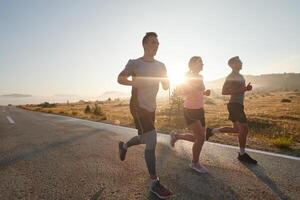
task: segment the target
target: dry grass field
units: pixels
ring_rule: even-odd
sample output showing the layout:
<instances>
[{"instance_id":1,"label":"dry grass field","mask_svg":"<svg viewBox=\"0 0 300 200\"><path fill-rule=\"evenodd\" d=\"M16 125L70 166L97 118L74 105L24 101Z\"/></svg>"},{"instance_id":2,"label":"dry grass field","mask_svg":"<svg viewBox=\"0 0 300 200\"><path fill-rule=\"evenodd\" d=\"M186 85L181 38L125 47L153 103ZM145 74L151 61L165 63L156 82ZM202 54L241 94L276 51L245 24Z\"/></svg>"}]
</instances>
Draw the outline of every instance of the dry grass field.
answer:
<instances>
[{"instance_id":1,"label":"dry grass field","mask_svg":"<svg viewBox=\"0 0 300 200\"><path fill-rule=\"evenodd\" d=\"M271 92L252 92L247 94L245 100L245 109L247 116L250 130L247 143L248 148L264 150L292 155L300 156L300 92L296 91L275 91ZM119 125L133 127L133 121L129 111L129 100L114 100L110 101L106 101L86 102L82 101L75 103L66 103L31 105L19 106L25 109L35 111L51 113L69 116L96 121L100 121ZM169 134L171 131L182 132L188 131L182 113L182 107L180 98L172 96L170 103L168 99L159 99L156 115L156 126L159 132ZM231 122L227 119L228 115L226 107L227 98L213 93L213 95L205 99L206 125L212 127L231 126ZM237 145L237 139L236 134L228 134L222 133L211 137L210 141L227 144ZM88 105L91 109L86 109Z\"/></svg>"}]
</instances>

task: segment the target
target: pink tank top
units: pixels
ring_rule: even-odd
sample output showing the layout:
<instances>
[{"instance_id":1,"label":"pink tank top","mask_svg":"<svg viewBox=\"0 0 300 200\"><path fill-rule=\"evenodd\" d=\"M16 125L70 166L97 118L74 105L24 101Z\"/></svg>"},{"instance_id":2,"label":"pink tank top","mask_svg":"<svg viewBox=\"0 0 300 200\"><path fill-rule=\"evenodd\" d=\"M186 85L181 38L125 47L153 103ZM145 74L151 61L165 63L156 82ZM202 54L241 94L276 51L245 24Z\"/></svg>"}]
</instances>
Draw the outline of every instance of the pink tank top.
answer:
<instances>
[{"instance_id":1,"label":"pink tank top","mask_svg":"<svg viewBox=\"0 0 300 200\"><path fill-rule=\"evenodd\" d=\"M186 79L185 93L184 108L191 109L199 109L204 107L204 97L203 92L205 91L205 87L203 82L203 78L201 75L197 74L198 75L189 73L186 75L187 81Z\"/></svg>"}]
</instances>

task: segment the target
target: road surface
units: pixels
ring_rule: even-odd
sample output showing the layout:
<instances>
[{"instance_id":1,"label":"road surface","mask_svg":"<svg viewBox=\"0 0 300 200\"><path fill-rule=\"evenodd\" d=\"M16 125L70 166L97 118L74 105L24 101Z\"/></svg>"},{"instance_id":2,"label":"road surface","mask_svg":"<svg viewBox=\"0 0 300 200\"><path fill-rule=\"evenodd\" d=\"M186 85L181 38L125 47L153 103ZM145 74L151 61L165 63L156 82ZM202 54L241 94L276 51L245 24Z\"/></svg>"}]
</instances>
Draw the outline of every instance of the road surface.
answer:
<instances>
[{"instance_id":1,"label":"road surface","mask_svg":"<svg viewBox=\"0 0 300 200\"><path fill-rule=\"evenodd\" d=\"M118 161L118 141L128 139L137 133L134 129L56 115L27 111L11 106L7 107L1 106L0 111L0 200L13 199L52 199L92 200L107 199L158 199L147 190L148 175L143 156L144 146L142 145L129 148L125 162ZM191 143L179 141L174 149L169 146L169 139L167 135L159 134L157 149L157 169L162 183L170 188L174 194L171 199L289 199L300 200L300 158L249 150L249 154L259 161L258 166L248 166L241 163L236 159L238 150L234 147L205 142L200 160L209 170L208 174L200 175L190 169L188 165L191 159Z\"/></svg>"}]
</instances>

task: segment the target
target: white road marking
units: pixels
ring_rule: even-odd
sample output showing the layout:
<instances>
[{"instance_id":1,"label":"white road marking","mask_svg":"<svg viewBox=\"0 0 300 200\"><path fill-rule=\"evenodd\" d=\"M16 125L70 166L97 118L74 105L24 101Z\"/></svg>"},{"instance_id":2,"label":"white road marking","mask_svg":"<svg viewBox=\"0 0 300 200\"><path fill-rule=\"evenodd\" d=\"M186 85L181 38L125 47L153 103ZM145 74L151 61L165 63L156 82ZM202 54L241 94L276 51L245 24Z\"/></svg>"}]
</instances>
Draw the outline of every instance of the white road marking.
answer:
<instances>
[{"instance_id":1,"label":"white road marking","mask_svg":"<svg viewBox=\"0 0 300 200\"><path fill-rule=\"evenodd\" d=\"M10 116L6 116L6 117L11 124L15 124L15 123L11 117Z\"/></svg>"},{"instance_id":2,"label":"white road marking","mask_svg":"<svg viewBox=\"0 0 300 200\"><path fill-rule=\"evenodd\" d=\"M69 122L76 121L76 123L78 123L94 127L95 128L102 128L118 133L127 133L132 134L136 133L136 129L127 127L124 127L116 125L98 122L95 122L87 120L74 118L67 116L63 116L51 114L42 114L45 116L52 116L61 117L59 118L64 120L63 121ZM267 152L265 151L252 149L246 148L246 151L251 152L267 155L272 156L283 158L300 161L300 157L298 157L286 155L275 153ZM238 150L239 148L240 147L228 145L210 142L206 142L212 145L220 146ZM163 139L164 140L168 141L169 135L158 133L158 137Z\"/></svg>"},{"instance_id":3,"label":"white road marking","mask_svg":"<svg viewBox=\"0 0 300 200\"><path fill-rule=\"evenodd\" d=\"M131 128L127 127L118 126L99 122L94 122L86 120L82 120L78 119L77 123L79 122L83 122L83 124L87 124L86 122L93 124L98 124L100 129L105 127L108 130L112 131L117 132L117 129L122 130L122 129L124 130L123 132L129 131L130 130L132 132L136 132L136 129ZM286 155L275 153L267 152L265 151L252 149L246 148L246 151L251 152L267 155L284 158L289 159L296 160L300 161L300 157L298 157ZM238 150L239 148L240 147L228 145L210 142L206 142L212 145L220 146ZM158 133L158 136L163 138L168 141L169 135Z\"/></svg>"},{"instance_id":4,"label":"white road marking","mask_svg":"<svg viewBox=\"0 0 300 200\"><path fill-rule=\"evenodd\" d=\"M262 154L278 157L285 158L289 159L296 160L300 161L300 157L291 156L275 153L267 152L265 151L252 149L246 148L247 153L248 152L252 152ZM221 146L233 149L235 149L239 150L239 147L228 145L216 143L210 142L206 142L212 144L212 145Z\"/></svg>"}]
</instances>

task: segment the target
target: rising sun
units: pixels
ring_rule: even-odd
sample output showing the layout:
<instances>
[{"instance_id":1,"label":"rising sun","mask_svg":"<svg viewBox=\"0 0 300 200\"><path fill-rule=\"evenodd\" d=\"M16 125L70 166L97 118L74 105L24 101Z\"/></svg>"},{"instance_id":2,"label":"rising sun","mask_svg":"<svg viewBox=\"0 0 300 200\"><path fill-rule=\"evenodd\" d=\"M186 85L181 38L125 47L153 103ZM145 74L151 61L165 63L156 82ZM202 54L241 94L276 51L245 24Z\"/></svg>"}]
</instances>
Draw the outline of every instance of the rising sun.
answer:
<instances>
[{"instance_id":1,"label":"rising sun","mask_svg":"<svg viewBox=\"0 0 300 200\"><path fill-rule=\"evenodd\" d=\"M176 86L182 84L184 80L184 72L174 70L172 71L168 71L168 77L172 86Z\"/></svg>"}]
</instances>

